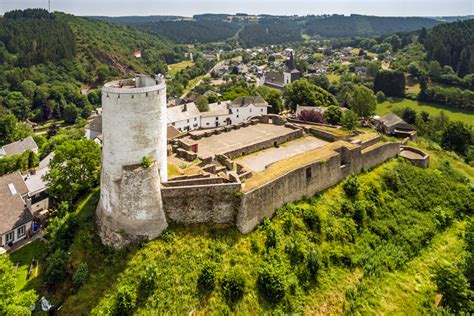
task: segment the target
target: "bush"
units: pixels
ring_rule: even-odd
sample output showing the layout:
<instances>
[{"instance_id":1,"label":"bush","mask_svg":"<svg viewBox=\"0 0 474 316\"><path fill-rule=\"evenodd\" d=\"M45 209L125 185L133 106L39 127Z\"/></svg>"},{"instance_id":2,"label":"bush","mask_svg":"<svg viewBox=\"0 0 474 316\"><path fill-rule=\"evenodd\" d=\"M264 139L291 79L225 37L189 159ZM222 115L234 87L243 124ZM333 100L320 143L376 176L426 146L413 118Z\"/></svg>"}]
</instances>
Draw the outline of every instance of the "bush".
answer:
<instances>
[{"instance_id":1,"label":"bush","mask_svg":"<svg viewBox=\"0 0 474 316\"><path fill-rule=\"evenodd\" d=\"M297 240L295 241L290 241L285 247L285 251L288 255L291 263L293 265L295 265L304 261L306 256L307 251L303 243Z\"/></svg>"},{"instance_id":2,"label":"bush","mask_svg":"<svg viewBox=\"0 0 474 316\"><path fill-rule=\"evenodd\" d=\"M115 315L131 315L136 308L137 300L137 294L135 290L130 286L125 285L119 288L117 292L116 302L115 309Z\"/></svg>"},{"instance_id":3,"label":"bush","mask_svg":"<svg viewBox=\"0 0 474 316\"><path fill-rule=\"evenodd\" d=\"M89 271L87 263L83 262L78 267L73 277L72 284L73 284L73 288L76 290L80 289L88 280L89 276Z\"/></svg>"},{"instance_id":4,"label":"bush","mask_svg":"<svg viewBox=\"0 0 474 316\"><path fill-rule=\"evenodd\" d=\"M448 307L453 313L457 314L461 312L465 312L469 313L474 307L471 300L472 294L468 287L469 283L460 268L452 265L440 265L434 270L435 274L433 278L439 292L443 293L442 304Z\"/></svg>"},{"instance_id":5,"label":"bush","mask_svg":"<svg viewBox=\"0 0 474 316\"><path fill-rule=\"evenodd\" d=\"M143 157L142 164L143 168L149 168L153 162L152 158L149 156L145 156L147 157Z\"/></svg>"},{"instance_id":6,"label":"bush","mask_svg":"<svg viewBox=\"0 0 474 316\"><path fill-rule=\"evenodd\" d=\"M326 123L326 119L324 115L320 112L315 110L303 110L297 115L297 119L303 121L318 123Z\"/></svg>"},{"instance_id":7,"label":"bush","mask_svg":"<svg viewBox=\"0 0 474 316\"><path fill-rule=\"evenodd\" d=\"M338 106L329 106L324 113L324 115L326 118L328 123L334 125L336 125L340 123L343 114L341 108Z\"/></svg>"},{"instance_id":8,"label":"bush","mask_svg":"<svg viewBox=\"0 0 474 316\"><path fill-rule=\"evenodd\" d=\"M60 283L66 279L67 275L66 271L66 267L68 260L68 256L65 251L61 249L57 249L53 254L48 260L48 264L45 273L44 278L47 284L53 285Z\"/></svg>"},{"instance_id":9,"label":"bush","mask_svg":"<svg viewBox=\"0 0 474 316\"><path fill-rule=\"evenodd\" d=\"M267 301L272 304L276 304L280 302L284 297L286 292L284 280L281 272L276 270L272 264L268 263L264 263L258 271L257 281L257 285L260 292L265 299Z\"/></svg>"},{"instance_id":10,"label":"bush","mask_svg":"<svg viewBox=\"0 0 474 316\"><path fill-rule=\"evenodd\" d=\"M358 125L358 118L356 113L350 110L347 110L343 115L342 119L341 120L341 125L345 128L349 130L355 130Z\"/></svg>"},{"instance_id":11,"label":"bush","mask_svg":"<svg viewBox=\"0 0 474 316\"><path fill-rule=\"evenodd\" d=\"M342 187L347 196L351 198L355 198L359 192L360 190L360 185L359 180L357 176L349 176L344 182Z\"/></svg>"},{"instance_id":12,"label":"bush","mask_svg":"<svg viewBox=\"0 0 474 316\"><path fill-rule=\"evenodd\" d=\"M376 94L376 98L378 103L381 103L385 101L386 100L385 93L384 95L383 91L378 91Z\"/></svg>"},{"instance_id":13,"label":"bush","mask_svg":"<svg viewBox=\"0 0 474 316\"><path fill-rule=\"evenodd\" d=\"M156 281L158 278L157 269L156 265L152 264L146 266L140 277L140 287L139 285L140 292L140 296L148 297L148 295L152 293L155 290L156 286Z\"/></svg>"},{"instance_id":14,"label":"bush","mask_svg":"<svg viewBox=\"0 0 474 316\"><path fill-rule=\"evenodd\" d=\"M234 270L225 275L221 283L222 294L226 301L229 305L233 305L242 299L245 289L245 278L240 271Z\"/></svg>"},{"instance_id":15,"label":"bush","mask_svg":"<svg viewBox=\"0 0 474 316\"><path fill-rule=\"evenodd\" d=\"M199 290L203 292L210 292L214 289L215 285L217 270L217 265L214 263L210 262L206 262L203 267L197 281Z\"/></svg>"},{"instance_id":16,"label":"bush","mask_svg":"<svg viewBox=\"0 0 474 316\"><path fill-rule=\"evenodd\" d=\"M320 256L315 250L311 250L308 255L307 260L307 268L311 277L316 281L318 276L318 273L320 269L321 265L321 261Z\"/></svg>"},{"instance_id":17,"label":"bush","mask_svg":"<svg viewBox=\"0 0 474 316\"><path fill-rule=\"evenodd\" d=\"M315 208L308 208L310 209L305 209L303 216L304 221L310 230L315 231L313 232L320 233L321 231L321 219Z\"/></svg>"},{"instance_id":18,"label":"bush","mask_svg":"<svg viewBox=\"0 0 474 316\"><path fill-rule=\"evenodd\" d=\"M274 248L275 248L277 244L277 240L276 231L273 227L269 227L266 231L266 238L265 245L267 249Z\"/></svg>"}]
</instances>

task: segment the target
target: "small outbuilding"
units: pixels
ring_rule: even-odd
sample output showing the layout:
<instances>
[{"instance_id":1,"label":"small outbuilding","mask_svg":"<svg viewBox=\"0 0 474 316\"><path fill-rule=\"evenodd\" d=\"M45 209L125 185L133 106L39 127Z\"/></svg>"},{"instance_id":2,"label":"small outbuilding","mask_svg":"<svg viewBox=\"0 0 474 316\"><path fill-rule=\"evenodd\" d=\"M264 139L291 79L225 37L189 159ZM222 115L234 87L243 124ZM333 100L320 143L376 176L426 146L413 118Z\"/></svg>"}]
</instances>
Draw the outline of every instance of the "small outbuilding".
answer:
<instances>
[{"instance_id":1,"label":"small outbuilding","mask_svg":"<svg viewBox=\"0 0 474 316\"><path fill-rule=\"evenodd\" d=\"M383 133L388 135L405 138L408 137L413 140L416 136L416 129L394 113L389 113L383 116L374 118L375 124L378 130Z\"/></svg>"}]
</instances>

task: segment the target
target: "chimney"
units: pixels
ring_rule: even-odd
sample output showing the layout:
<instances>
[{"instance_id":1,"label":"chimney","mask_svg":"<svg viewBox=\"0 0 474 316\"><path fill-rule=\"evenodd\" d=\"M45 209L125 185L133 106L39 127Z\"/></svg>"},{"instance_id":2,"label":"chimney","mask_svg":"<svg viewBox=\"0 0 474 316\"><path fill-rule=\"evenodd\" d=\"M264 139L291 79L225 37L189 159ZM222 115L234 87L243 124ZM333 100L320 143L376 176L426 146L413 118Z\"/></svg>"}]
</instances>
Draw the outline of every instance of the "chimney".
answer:
<instances>
[{"instance_id":1,"label":"chimney","mask_svg":"<svg viewBox=\"0 0 474 316\"><path fill-rule=\"evenodd\" d=\"M187 104L186 102L183 106L183 108L182 112L186 112L187 110Z\"/></svg>"}]
</instances>

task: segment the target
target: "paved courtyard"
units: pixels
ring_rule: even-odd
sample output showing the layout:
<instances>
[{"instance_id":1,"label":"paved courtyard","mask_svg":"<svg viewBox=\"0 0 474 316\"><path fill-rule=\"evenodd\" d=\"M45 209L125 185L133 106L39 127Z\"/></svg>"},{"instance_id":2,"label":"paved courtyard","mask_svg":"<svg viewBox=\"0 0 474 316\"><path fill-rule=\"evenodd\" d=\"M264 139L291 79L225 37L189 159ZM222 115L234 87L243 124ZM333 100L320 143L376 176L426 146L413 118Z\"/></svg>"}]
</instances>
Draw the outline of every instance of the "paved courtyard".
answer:
<instances>
[{"instance_id":1,"label":"paved courtyard","mask_svg":"<svg viewBox=\"0 0 474 316\"><path fill-rule=\"evenodd\" d=\"M294 131L287 127L270 124L257 124L223 133L209 137L206 137L196 141L192 140L188 137L184 138L183 140L190 143L198 143L198 153L200 157L213 156L217 154L221 154L247 146L251 144L258 143L277 137L286 135L291 133Z\"/></svg>"},{"instance_id":2,"label":"paved courtyard","mask_svg":"<svg viewBox=\"0 0 474 316\"><path fill-rule=\"evenodd\" d=\"M307 136L286 143L277 148L270 148L245 156L235 159L235 161L243 165L252 171L259 172L264 170L270 164L296 155L314 149L321 147L329 143L325 141L311 136Z\"/></svg>"}]
</instances>

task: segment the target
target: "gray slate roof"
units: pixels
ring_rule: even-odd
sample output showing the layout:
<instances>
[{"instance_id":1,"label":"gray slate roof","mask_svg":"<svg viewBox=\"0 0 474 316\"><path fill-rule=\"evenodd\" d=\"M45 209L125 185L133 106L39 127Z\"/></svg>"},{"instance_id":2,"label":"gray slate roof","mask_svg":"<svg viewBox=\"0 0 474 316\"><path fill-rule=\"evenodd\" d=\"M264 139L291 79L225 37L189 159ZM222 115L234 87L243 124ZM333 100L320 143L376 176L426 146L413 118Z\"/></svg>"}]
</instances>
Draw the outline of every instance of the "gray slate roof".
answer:
<instances>
[{"instance_id":1,"label":"gray slate roof","mask_svg":"<svg viewBox=\"0 0 474 316\"><path fill-rule=\"evenodd\" d=\"M170 123L181 121L197 117L199 117L201 114L197 107L195 103L186 103L188 104L184 104L171 107L167 108L167 122Z\"/></svg>"},{"instance_id":2,"label":"gray slate roof","mask_svg":"<svg viewBox=\"0 0 474 316\"><path fill-rule=\"evenodd\" d=\"M96 116L92 121L87 124L86 129L87 129L100 132L101 134L102 130L102 116Z\"/></svg>"},{"instance_id":3,"label":"gray slate roof","mask_svg":"<svg viewBox=\"0 0 474 316\"><path fill-rule=\"evenodd\" d=\"M269 106L267 102L260 96L242 96L244 97L239 97L235 99L235 100L231 102L231 107L244 107L248 106L252 104L257 107L267 107Z\"/></svg>"},{"instance_id":4,"label":"gray slate roof","mask_svg":"<svg viewBox=\"0 0 474 316\"><path fill-rule=\"evenodd\" d=\"M32 220L33 216L26 206L22 196L28 192L28 188L23 180L22 175L18 172L8 174L0 177L0 235L5 233Z\"/></svg>"},{"instance_id":5,"label":"gray slate roof","mask_svg":"<svg viewBox=\"0 0 474 316\"><path fill-rule=\"evenodd\" d=\"M6 156L21 154L28 150L36 150L38 149L37 145L34 140L31 136L28 137L23 139L3 146L3 150Z\"/></svg>"},{"instance_id":6,"label":"gray slate roof","mask_svg":"<svg viewBox=\"0 0 474 316\"><path fill-rule=\"evenodd\" d=\"M283 72L270 71L265 74L265 84L268 84L280 86L284 86L284 76Z\"/></svg>"},{"instance_id":7,"label":"gray slate roof","mask_svg":"<svg viewBox=\"0 0 474 316\"><path fill-rule=\"evenodd\" d=\"M231 102L232 101L223 101L225 102L221 102L213 103L209 104L209 111L203 112L201 114L202 117L210 117L217 116L230 115L229 111L228 106Z\"/></svg>"},{"instance_id":8,"label":"gray slate roof","mask_svg":"<svg viewBox=\"0 0 474 316\"><path fill-rule=\"evenodd\" d=\"M380 117L380 122L382 122L385 126L390 127L394 126L400 123L404 124L408 124L401 118L395 114L393 113L389 113L385 115Z\"/></svg>"}]
</instances>

